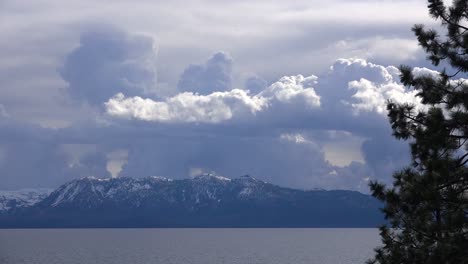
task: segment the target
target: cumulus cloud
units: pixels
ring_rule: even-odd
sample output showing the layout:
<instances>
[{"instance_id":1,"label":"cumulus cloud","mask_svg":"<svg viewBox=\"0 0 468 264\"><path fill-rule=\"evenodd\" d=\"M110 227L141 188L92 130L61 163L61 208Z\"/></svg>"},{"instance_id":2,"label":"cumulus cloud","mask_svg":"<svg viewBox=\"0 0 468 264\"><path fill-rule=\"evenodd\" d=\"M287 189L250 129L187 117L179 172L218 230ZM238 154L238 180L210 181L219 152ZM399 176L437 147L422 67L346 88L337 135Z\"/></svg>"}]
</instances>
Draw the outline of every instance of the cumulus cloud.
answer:
<instances>
[{"instance_id":1,"label":"cumulus cloud","mask_svg":"<svg viewBox=\"0 0 468 264\"><path fill-rule=\"evenodd\" d=\"M387 67L369 62L363 59L337 59L326 73L320 76L316 90L319 95L323 97L323 107L328 108L331 112L334 109L341 111L345 110L343 102L348 101L356 92L347 88L349 82L364 79L374 83L387 83L397 79L399 71L396 67L392 66Z\"/></svg>"},{"instance_id":2,"label":"cumulus cloud","mask_svg":"<svg viewBox=\"0 0 468 264\"><path fill-rule=\"evenodd\" d=\"M272 102L273 101L285 104L296 104L305 106L307 108L316 108L320 106L320 96L318 96L312 86L312 85L316 84L317 77L312 75L312 76L305 77L301 75L295 76L287 76L283 77L278 81L274 83L259 94L259 97L269 98Z\"/></svg>"},{"instance_id":3,"label":"cumulus cloud","mask_svg":"<svg viewBox=\"0 0 468 264\"><path fill-rule=\"evenodd\" d=\"M388 82L381 84L377 84L361 78L359 81L353 81L349 83L349 89L353 89L357 92L351 98L356 99L357 103L351 103L351 105L357 112L362 111L373 111L383 115L387 115L386 105L389 100L399 103L406 103L414 105L419 108L422 107L420 99L416 97L417 91L406 91L402 85L395 82Z\"/></svg>"},{"instance_id":4,"label":"cumulus cloud","mask_svg":"<svg viewBox=\"0 0 468 264\"><path fill-rule=\"evenodd\" d=\"M427 68L415 67L414 67L412 71L412 72L415 77L424 76L430 76L434 78L438 78L440 77L440 73L436 71Z\"/></svg>"},{"instance_id":5,"label":"cumulus cloud","mask_svg":"<svg viewBox=\"0 0 468 264\"><path fill-rule=\"evenodd\" d=\"M192 64L187 67L182 74L177 86L178 90L183 92L187 91L206 95L214 92L231 90L232 82L232 58L227 53L221 52L216 53L203 64Z\"/></svg>"},{"instance_id":6,"label":"cumulus cloud","mask_svg":"<svg viewBox=\"0 0 468 264\"><path fill-rule=\"evenodd\" d=\"M208 95L199 95L188 92L179 94L164 101L154 101L150 99L144 99L140 97L132 97L126 98L122 93L118 94L105 103L107 113L112 116L130 119L134 118L139 120L172 123L176 122L217 123L234 118L240 115L254 115L257 111L261 111L266 105L267 100L263 97L251 96L244 90L235 89L227 92L215 92Z\"/></svg>"},{"instance_id":7,"label":"cumulus cloud","mask_svg":"<svg viewBox=\"0 0 468 264\"><path fill-rule=\"evenodd\" d=\"M324 107L338 107L341 111L345 111L350 106L355 113L364 112L374 112L382 115L386 115L386 102L390 100L400 103L409 103L421 108L420 99L416 97L416 91L408 90L399 82L399 69L393 66L384 66L372 63L362 59L338 59L331 67L328 73L320 79L317 88L318 93L324 97ZM416 74L427 74L435 72L426 68L416 68L412 71ZM343 91L343 87L347 87L348 89Z\"/></svg>"},{"instance_id":8,"label":"cumulus cloud","mask_svg":"<svg viewBox=\"0 0 468 264\"><path fill-rule=\"evenodd\" d=\"M129 95L139 95L158 94L157 88L156 55L156 45L152 37L146 35L136 34L129 34L117 28L99 26L94 29L84 32L81 36L79 46L72 51L66 58L64 64L59 70L61 76L68 84L68 92L71 97L79 101L84 101L97 106L112 96L119 92L123 92Z\"/></svg>"},{"instance_id":9,"label":"cumulus cloud","mask_svg":"<svg viewBox=\"0 0 468 264\"><path fill-rule=\"evenodd\" d=\"M207 95L200 95L189 92L181 93L164 101L156 101L139 97L126 97L120 93L110 99L105 104L107 114L114 117L158 122L177 123L193 122L202 123L217 123L233 119L241 119L250 118L258 112L268 111L268 109L273 108L278 104L282 104L294 106L303 106L303 110L318 108L320 105L320 97L317 95L312 87L316 80L316 76L303 77L302 75L284 77L259 93L255 95L250 95L248 91L238 89L222 92L214 92Z\"/></svg>"},{"instance_id":10,"label":"cumulus cloud","mask_svg":"<svg viewBox=\"0 0 468 264\"><path fill-rule=\"evenodd\" d=\"M366 79L370 81L380 83L389 82L393 80L399 75L399 71L396 67L392 66L384 66L372 63L360 58L353 58L349 59L340 59L336 60L334 64L330 68L329 75L337 78L341 77L340 80L351 80Z\"/></svg>"},{"instance_id":11,"label":"cumulus cloud","mask_svg":"<svg viewBox=\"0 0 468 264\"><path fill-rule=\"evenodd\" d=\"M399 81L399 71L396 67L392 66L385 67L367 62L361 59L346 60L340 59L333 67L339 65L337 68L345 72L349 71L348 67L354 68L352 74L357 77L354 72L359 69L365 69L362 73L363 77L353 80L348 83L348 88L352 93L351 98L342 100L345 104L349 104L356 112L365 111L378 113L382 115L386 115L386 105L388 101L400 103L407 103L413 105L418 109L424 108L419 97L417 97L417 91L406 89ZM425 68L414 67L413 74L417 75L427 75L436 76L438 72Z\"/></svg>"}]
</instances>

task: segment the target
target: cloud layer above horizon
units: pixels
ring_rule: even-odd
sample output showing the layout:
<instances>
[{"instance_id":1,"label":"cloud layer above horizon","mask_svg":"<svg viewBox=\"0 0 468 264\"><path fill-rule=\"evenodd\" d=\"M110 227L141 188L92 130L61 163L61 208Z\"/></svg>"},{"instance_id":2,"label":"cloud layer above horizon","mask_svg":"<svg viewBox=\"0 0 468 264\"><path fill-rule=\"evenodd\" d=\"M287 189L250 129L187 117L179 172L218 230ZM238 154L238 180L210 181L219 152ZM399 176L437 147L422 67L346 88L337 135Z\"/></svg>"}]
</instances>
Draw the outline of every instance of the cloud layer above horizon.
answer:
<instances>
[{"instance_id":1,"label":"cloud layer above horizon","mask_svg":"<svg viewBox=\"0 0 468 264\"><path fill-rule=\"evenodd\" d=\"M406 63L414 65L416 74L433 74L408 30L414 22L426 22L425 8L416 1L403 3L413 16L409 18L400 14L401 2L382 2L378 8L386 7L391 15L380 16L370 15L376 7L366 5L363 1L333 1L328 3L303 1L286 5L279 1L266 1L229 3L229 13L219 3L163 2L156 1L135 6L135 14L117 15L130 6L124 1L108 5L95 3L101 7L90 13L90 3L69 2L76 12L58 3L47 8L8 1L0 13L10 24L10 28L1 27L0 54L4 59L0 64L0 188L53 187L73 178L88 176L102 177L121 176L137 177L158 176L185 178L196 172L215 172L231 178L247 173L271 183L297 188L351 189L366 192L368 180L375 178L389 183L393 171L409 163L408 145L392 138L386 115L386 100L409 103L421 107L414 91L405 89L399 81L397 65ZM353 19L358 13L367 19L366 23ZM51 13L69 14L62 16L47 20ZM329 25L325 33L319 24ZM28 13L29 23L21 22ZM43 32L43 37L32 32Z\"/></svg>"}]
</instances>

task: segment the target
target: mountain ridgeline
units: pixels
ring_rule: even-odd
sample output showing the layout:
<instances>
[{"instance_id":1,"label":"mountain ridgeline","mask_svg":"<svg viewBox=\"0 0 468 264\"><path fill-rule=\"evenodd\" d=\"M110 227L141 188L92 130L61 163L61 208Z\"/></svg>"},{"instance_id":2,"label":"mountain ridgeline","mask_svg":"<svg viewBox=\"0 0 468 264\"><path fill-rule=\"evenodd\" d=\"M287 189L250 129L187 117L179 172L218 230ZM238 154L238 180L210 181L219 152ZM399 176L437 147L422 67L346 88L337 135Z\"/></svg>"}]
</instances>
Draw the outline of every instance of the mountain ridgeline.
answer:
<instances>
[{"instance_id":1,"label":"mountain ridgeline","mask_svg":"<svg viewBox=\"0 0 468 264\"><path fill-rule=\"evenodd\" d=\"M122 227L375 227L383 223L383 217L379 209L381 203L370 196L353 191L338 190L334 191L316 190L305 191L281 187L261 181L249 176L232 179L211 175L203 175L191 179L173 180L159 177L139 178L117 178L107 179L85 178L72 181L61 186L45 198L31 206L12 210L0 215L0 228L41 228Z\"/></svg>"}]
</instances>

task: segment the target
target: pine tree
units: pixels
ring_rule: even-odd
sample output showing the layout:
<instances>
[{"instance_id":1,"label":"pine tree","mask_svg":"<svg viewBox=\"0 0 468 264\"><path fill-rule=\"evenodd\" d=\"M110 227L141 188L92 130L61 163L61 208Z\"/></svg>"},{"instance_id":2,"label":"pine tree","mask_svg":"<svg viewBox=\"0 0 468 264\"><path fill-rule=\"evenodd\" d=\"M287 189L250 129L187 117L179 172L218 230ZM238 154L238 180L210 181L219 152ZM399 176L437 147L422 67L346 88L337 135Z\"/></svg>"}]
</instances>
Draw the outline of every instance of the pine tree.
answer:
<instances>
[{"instance_id":1,"label":"pine tree","mask_svg":"<svg viewBox=\"0 0 468 264\"><path fill-rule=\"evenodd\" d=\"M388 224L379 228L383 245L376 249L376 255L367 263L450 264L468 263L468 92L468 0L454 0L451 6L446 6L442 0L428 0L428 7L430 16L441 22L442 36L435 30L426 28L422 25L416 25L412 28L420 45L426 52L431 63L441 69L437 75L416 75L409 66L400 66L401 82L410 89L415 89L424 107L417 108L413 105L388 102L387 106L390 123L395 137L410 142L412 158L412 166L394 174L393 186L388 187L376 182L370 182L371 194L382 201L384 205L383 211Z\"/></svg>"}]
</instances>

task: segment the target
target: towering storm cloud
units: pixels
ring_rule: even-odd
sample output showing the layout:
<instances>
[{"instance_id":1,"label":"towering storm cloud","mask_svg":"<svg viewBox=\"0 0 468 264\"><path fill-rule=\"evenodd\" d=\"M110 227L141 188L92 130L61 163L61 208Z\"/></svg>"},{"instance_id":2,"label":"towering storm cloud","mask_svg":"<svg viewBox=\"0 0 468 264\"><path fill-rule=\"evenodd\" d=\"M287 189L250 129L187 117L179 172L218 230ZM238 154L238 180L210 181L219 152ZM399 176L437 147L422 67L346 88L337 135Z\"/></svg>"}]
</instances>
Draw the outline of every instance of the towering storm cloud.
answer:
<instances>
[{"instance_id":1,"label":"towering storm cloud","mask_svg":"<svg viewBox=\"0 0 468 264\"><path fill-rule=\"evenodd\" d=\"M138 97L115 96L106 103L107 115L118 119L148 122L145 126L158 126L160 133L168 133L161 139L144 140L129 151L129 161L122 172L126 175L143 175L149 171L156 175L178 174L175 177L184 177L192 168L201 168L206 171L212 170L227 175L238 175L249 172L257 174L261 178L294 187L306 186L335 187L365 190L367 181L373 177L388 179L392 170L403 167L408 160L408 150L405 144L399 144L391 136L384 111L387 100L417 104L412 91L406 91L398 80L398 70L394 67L385 67L357 59L350 60L339 59L324 76L286 76L255 94L251 94L239 89L202 95L183 93L162 101L155 101ZM323 97L315 91L323 91ZM379 148L384 144L389 148Z\"/></svg>"},{"instance_id":2,"label":"towering storm cloud","mask_svg":"<svg viewBox=\"0 0 468 264\"><path fill-rule=\"evenodd\" d=\"M112 27L98 27L97 28L86 32L81 35L79 46L66 56L65 63L59 70L61 76L68 84L68 92L72 98L95 105L99 105L110 97L120 92L129 95L152 95L157 94L156 47L153 38L144 35L130 34Z\"/></svg>"},{"instance_id":3,"label":"towering storm cloud","mask_svg":"<svg viewBox=\"0 0 468 264\"><path fill-rule=\"evenodd\" d=\"M224 2L202 1L208 8L201 8L199 3L188 1L153 1L138 5L123 1L116 2L111 6L104 2L90 4L78 1L61 2L52 0L49 10L39 5L26 5L11 1L4 4L0 12L6 23L0 24L0 163L0 190L27 187L53 187L77 177L159 176L182 178L201 172L215 172L229 177L250 174L260 179L289 187L366 190L369 179L390 180L391 172L409 163L407 144L394 140L386 116L386 100L410 103L420 107L413 91L406 90L399 81L397 65L405 63L420 67L415 69L415 74L431 74L409 29L414 23L425 21L424 5L416 1L386 1L381 3L388 12L377 16L382 7L369 6L361 1L299 1L292 4L279 1L260 1L248 9L243 1Z\"/></svg>"},{"instance_id":4,"label":"towering storm cloud","mask_svg":"<svg viewBox=\"0 0 468 264\"><path fill-rule=\"evenodd\" d=\"M216 53L203 64L191 64L184 70L177 86L179 91L188 91L201 94L208 94L213 92L230 90L232 87L232 59L227 53L221 52Z\"/></svg>"}]
</instances>

